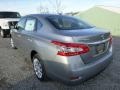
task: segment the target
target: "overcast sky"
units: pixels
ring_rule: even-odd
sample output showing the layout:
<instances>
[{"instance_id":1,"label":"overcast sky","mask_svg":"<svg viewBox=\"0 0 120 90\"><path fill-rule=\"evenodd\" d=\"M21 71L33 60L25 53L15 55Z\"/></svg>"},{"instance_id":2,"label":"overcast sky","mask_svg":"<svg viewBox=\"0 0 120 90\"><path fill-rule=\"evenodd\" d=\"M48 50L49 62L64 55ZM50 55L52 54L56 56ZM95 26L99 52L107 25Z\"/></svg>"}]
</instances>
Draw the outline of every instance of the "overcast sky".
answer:
<instances>
[{"instance_id":1,"label":"overcast sky","mask_svg":"<svg viewBox=\"0 0 120 90\"><path fill-rule=\"evenodd\" d=\"M21 13L23 15L34 13L38 13L37 8L38 10L38 8L41 3L52 11L55 9L53 7L52 9L52 4L50 2L54 3L55 0L0 0L0 11L17 11ZM79 11L83 11L88 9L94 6L99 5L112 6L116 7L120 7L120 0L61 0L61 2L64 8L63 12Z\"/></svg>"}]
</instances>

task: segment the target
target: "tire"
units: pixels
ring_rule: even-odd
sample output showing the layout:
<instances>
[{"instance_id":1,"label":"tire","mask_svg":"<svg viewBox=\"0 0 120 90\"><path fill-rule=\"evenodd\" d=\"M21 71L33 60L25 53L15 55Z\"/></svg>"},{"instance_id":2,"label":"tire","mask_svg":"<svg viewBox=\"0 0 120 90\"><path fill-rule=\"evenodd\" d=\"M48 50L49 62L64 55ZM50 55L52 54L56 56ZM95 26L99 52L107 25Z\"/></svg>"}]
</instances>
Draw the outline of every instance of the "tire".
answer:
<instances>
[{"instance_id":1,"label":"tire","mask_svg":"<svg viewBox=\"0 0 120 90\"><path fill-rule=\"evenodd\" d=\"M15 45L14 46L14 42L11 36L10 40L10 44L12 49L17 49Z\"/></svg>"},{"instance_id":2,"label":"tire","mask_svg":"<svg viewBox=\"0 0 120 90\"><path fill-rule=\"evenodd\" d=\"M6 37L5 32L5 31L1 29L0 32L1 37L4 38Z\"/></svg>"},{"instance_id":3,"label":"tire","mask_svg":"<svg viewBox=\"0 0 120 90\"><path fill-rule=\"evenodd\" d=\"M47 79L47 77L44 65L40 58L38 54L37 54L35 55L34 55L32 60L33 62L33 67L35 74L40 81L46 81Z\"/></svg>"}]
</instances>

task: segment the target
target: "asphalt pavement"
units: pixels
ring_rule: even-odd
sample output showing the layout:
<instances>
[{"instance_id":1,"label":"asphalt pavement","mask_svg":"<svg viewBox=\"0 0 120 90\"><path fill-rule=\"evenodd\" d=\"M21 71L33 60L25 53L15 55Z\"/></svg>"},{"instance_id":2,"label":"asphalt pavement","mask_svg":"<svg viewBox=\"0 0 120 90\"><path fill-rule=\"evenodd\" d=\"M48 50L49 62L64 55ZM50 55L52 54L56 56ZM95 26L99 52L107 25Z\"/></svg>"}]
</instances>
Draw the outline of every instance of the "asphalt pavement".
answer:
<instances>
[{"instance_id":1,"label":"asphalt pavement","mask_svg":"<svg viewBox=\"0 0 120 90\"><path fill-rule=\"evenodd\" d=\"M74 86L68 86L61 83L57 81L51 80L46 81L48 82L40 82L36 77L34 74L32 67L31 62L27 60L23 57L19 51L20 50L15 50L10 48L10 39L8 38L1 38L0 36L0 90L120 90L120 37L114 37L113 45L114 47L114 59L108 67L98 75L78 85Z\"/></svg>"}]
</instances>

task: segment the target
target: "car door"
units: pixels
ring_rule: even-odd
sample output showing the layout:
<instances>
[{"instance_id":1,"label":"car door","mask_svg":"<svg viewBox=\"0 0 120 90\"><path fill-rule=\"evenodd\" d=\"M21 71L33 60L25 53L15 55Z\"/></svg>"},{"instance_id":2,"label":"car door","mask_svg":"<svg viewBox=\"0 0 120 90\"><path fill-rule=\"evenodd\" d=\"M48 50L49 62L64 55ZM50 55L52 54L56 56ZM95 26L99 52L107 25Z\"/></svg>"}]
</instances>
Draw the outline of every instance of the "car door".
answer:
<instances>
[{"instance_id":1,"label":"car door","mask_svg":"<svg viewBox=\"0 0 120 90\"><path fill-rule=\"evenodd\" d=\"M24 31L25 25L27 19L26 18L22 18L22 20L21 18L17 25L17 29L13 29L12 32L12 36L14 43L15 44L17 48L21 48L22 46L22 32Z\"/></svg>"},{"instance_id":2,"label":"car door","mask_svg":"<svg viewBox=\"0 0 120 90\"><path fill-rule=\"evenodd\" d=\"M27 19L25 23L25 26L24 31L21 32L22 38L21 36L22 42L21 40L22 44L21 47L23 50L23 54L24 52L25 56L29 56L28 55L30 56L30 52L31 52L33 46L32 45L34 44L33 41L34 34L36 33L36 29L37 19L33 17L27 17Z\"/></svg>"}]
</instances>

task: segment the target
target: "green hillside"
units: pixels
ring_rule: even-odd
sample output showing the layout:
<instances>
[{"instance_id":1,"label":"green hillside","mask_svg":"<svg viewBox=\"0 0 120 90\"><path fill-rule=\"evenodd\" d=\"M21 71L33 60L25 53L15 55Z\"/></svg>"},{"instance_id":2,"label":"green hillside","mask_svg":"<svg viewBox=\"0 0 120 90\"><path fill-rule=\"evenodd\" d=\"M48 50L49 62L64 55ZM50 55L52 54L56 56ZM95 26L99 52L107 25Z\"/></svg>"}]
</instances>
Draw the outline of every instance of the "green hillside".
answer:
<instances>
[{"instance_id":1,"label":"green hillside","mask_svg":"<svg viewBox=\"0 0 120 90\"><path fill-rule=\"evenodd\" d=\"M98 7L93 7L95 8L92 8L82 13L77 15L77 17L79 17L87 21L92 24L102 28L104 28L110 31L111 31L112 34L118 36L120 36L120 14L109 11Z\"/></svg>"}]
</instances>

